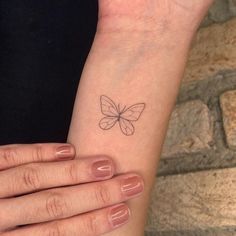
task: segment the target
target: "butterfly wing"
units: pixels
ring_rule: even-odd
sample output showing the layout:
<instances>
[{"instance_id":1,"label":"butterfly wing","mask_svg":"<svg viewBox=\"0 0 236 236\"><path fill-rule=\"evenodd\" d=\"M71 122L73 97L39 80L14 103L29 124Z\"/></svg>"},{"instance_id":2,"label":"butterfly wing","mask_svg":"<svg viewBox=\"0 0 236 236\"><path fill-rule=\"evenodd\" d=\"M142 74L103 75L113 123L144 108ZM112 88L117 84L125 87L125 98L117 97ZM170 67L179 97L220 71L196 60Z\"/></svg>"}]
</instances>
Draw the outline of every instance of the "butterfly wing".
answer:
<instances>
[{"instance_id":1,"label":"butterfly wing","mask_svg":"<svg viewBox=\"0 0 236 236\"><path fill-rule=\"evenodd\" d=\"M145 108L145 104L143 103L139 103L131 106L121 113L121 118L122 118L129 121L136 121L138 120L142 113Z\"/></svg>"},{"instance_id":2,"label":"butterfly wing","mask_svg":"<svg viewBox=\"0 0 236 236\"><path fill-rule=\"evenodd\" d=\"M104 117L99 123L100 128L104 130L106 130L110 129L115 125L118 120L118 117Z\"/></svg>"},{"instance_id":3,"label":"butterfly wing","mask_svg":"<svg viewBox=\"0 0 236 236\"><path fill-rule=\"evenodd\" d=\"M118 117L119 115L119 113L117 107L113 101L111 99L104 95L103 94L100 98L101 107L101 111L105 116L114 117Z\"/></svg>"},{"instance_id":4,"label":"butterfly wing","mask_svg":"<svg viewBox=\"0 0 236 236\"><path fill-rule=\"evenodd\" d=\"M127 136L133 135L135 130L135 129L133 125L130 121L126 120L127 119L120 118L119 120L119 124L120 128L124 135L125 134Z\"/></svg>"}]
</instances>

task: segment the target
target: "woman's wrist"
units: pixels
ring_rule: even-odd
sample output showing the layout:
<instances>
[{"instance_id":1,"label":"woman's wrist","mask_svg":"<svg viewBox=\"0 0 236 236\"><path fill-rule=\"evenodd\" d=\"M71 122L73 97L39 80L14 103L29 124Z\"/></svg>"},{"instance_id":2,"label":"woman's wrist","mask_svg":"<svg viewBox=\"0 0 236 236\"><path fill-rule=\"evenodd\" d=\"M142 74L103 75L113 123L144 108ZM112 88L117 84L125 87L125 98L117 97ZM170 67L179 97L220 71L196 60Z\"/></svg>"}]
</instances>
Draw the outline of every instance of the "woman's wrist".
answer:
<instances>
[{"instance_id":1,"label":"woman's wrist","mask_svg":"<svg viewBox=\"0 0 236 236\"><path fill-rule=\"evenodd\" d=\"M169 30L194 32L200 23L213 1L214 0L165 0L161 1L151 0L136 0L132 1L120 0L99 0L99 19L98 30L104 32L119 32L123 31L130 32L164 32Z\"/></svg>"},{"instance_id":2,"label":"woman's wrist","mask_svg":"<svg viewBox=\"0 0 236 236\"><path fill-rule=\"evenodd\" d=\"M123 40L124 43L131 43L135 46L141 42L144 42L149 45L165 46L165 43L178 46L178 44L182 42L185 44L191 41L196 31L213 0L165 0L161 1L151 0L136 0L131 2L124 0L100 0L99 5L99 18L97 30L97 35L102 35L103 40L107 43L110 40Z\"/></svg>"}]
</instances>

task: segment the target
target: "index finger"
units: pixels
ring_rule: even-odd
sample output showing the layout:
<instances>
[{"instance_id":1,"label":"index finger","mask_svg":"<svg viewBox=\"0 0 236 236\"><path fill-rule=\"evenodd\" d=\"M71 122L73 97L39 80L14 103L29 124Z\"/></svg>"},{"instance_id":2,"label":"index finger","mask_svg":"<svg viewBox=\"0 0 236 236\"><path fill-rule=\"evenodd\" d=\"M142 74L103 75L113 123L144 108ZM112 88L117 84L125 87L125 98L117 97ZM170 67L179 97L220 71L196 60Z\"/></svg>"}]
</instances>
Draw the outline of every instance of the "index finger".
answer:
<instances>
[{"instance_id":1,"label":"index finger","mask_svg":"<svg viewBox=\"0 0 236 236\"><path fill-rule=\"evenodd\" d=\"M2 170L29 163L38 162L44 162L57 161L71 159L75 158L75 149L72 144L66 143L36 143L32 144L12 144L0 146L0 170Z\"/></svg>"}]
</instances>

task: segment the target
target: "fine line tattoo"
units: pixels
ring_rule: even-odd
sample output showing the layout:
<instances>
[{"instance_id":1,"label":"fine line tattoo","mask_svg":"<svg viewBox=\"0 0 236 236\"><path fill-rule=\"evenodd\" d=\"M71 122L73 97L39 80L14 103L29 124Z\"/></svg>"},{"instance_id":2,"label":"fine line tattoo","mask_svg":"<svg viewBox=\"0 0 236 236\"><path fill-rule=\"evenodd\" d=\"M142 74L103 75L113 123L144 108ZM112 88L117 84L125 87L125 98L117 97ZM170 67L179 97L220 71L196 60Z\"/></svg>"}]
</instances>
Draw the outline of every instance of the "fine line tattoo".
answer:
<instances>
[{"instance_id":1,"label":"fine line tattoo","mask_svg":"<svg viewBox=\"0 0 236 236\"><path fill-rule=\"evenodd\" d=\"M125 105L123 109L120 108L120 104L116 105L110 98L104 95L103 94L100 98L101 111L104 116L105 114L105 117L101 119L99 123L99 127L104 130L108 130L111 129L118 121L120 129L124 135L128 136L133 135L135 131L135 126L131 123L137 121L140 117L142 113L145 108L145 103L138 103L126 108L126 106Z\"/></svg>"}]
</instances>

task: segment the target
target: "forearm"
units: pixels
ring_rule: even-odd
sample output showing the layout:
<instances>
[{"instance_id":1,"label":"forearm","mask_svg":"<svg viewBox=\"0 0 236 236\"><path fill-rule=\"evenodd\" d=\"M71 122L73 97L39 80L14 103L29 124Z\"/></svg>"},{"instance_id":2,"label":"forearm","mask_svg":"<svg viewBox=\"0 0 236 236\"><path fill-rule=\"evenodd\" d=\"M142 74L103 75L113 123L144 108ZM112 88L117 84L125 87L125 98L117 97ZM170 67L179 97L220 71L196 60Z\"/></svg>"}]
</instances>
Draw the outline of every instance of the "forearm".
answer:
<instances>
[{"instance_id":1,"label":"forearm","mask_svg":"<svg viewBox=\"0 0 236 236\"><path fill-rule=\"evenodd\" d=\"M145 221L145 207L146 209L150 189L156 172L156 166L159 156L166 129L167 121L173 106L178 89L184 66L188 49L188 44L178 45L170 50L166 44L154 50L156 55L142 54L142 48L135 48L133 52L129 50L125 49L119 53L113 50L113 45L102 45L100 39L95 40L94 48L102 48L97 50L92 51L85 67L74 108L73 119L71 125L69 137L69 141L76 145L77 151L81 155L89 155L101 153L109 155L114 158L119 172L135 171L142 174L145 179L145 196L131 203L134 207L132 209L133 216L132 221L127 228L121 229L127 234L121 234L117 233L117 235L139 235ZM118 103L129 106L139 102L144 102L146 106L139 120L133 123L135 127L135 133L131 136L125 136L120 129L118 124L109 130L105 131L99 127L99 121L105 116L101 113L100 102L100 96L105 94Z\"/></svg>"},{"instance_id":2,"label":"forearm","mask_svg":"<svg viewBox=\"0 0 236 236\"><path fill-rule=\"evenodd\" d=\"M106 154L114 158L117 164L117 168L120 173L133 171L139 173L144 177L145 185L145 191L143 195L137 199L130 202L130 206L132 213L130 224L108 235L122 235L133 236L142 235L143 231L150 192L154 178L170 114L174 105L186 61L187 55L193 34L183 31L170 30L164 31L163 28L154 32L145 31L141 33L134 30L132 33L125 31L121 33L113 32L114 33L101 32L97 33L94 43L84 69L74 107L73 115L68 140L75 145L80 156L98 154ZM121 108L130 106L137 103L144 103L145 107L141 115L137 121L131 122L134 127L134 133L129 136L119 127L120 120L117 120L113 127L108 130L101 129L99 125L100 120L105 116L101 111L100 96L105 95L112 99L116 105L121 103Z\"/></svg>"}]
</instances>

